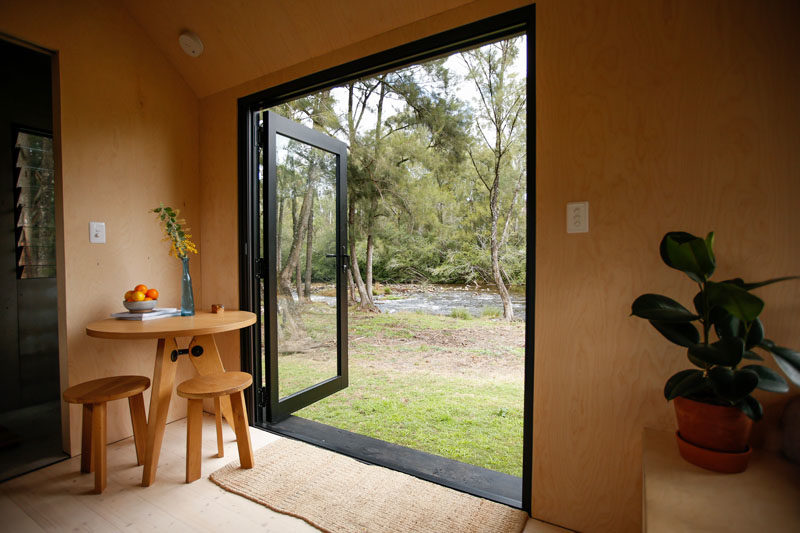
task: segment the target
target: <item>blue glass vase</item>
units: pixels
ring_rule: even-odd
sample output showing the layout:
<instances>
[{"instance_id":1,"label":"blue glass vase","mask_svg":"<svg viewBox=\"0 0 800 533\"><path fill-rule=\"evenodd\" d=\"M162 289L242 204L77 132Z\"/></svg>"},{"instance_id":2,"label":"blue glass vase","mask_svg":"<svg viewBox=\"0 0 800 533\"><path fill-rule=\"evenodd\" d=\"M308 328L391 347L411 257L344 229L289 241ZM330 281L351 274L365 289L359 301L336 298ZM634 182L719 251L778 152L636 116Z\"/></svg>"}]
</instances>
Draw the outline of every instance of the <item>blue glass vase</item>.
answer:
<instances>
[{"instance_id":1,"label":"blue glass vase","mask_svg":"<svg viewBox=\"0 0 800 533\"><path fill-rule=\"evenodd\" d=\"M183 268L181 286L181 316L192 316L195 314L195 310L193 296L192 283L189 268L189 260L188 256L181 257Z\"/></svg>"}]
</instances>

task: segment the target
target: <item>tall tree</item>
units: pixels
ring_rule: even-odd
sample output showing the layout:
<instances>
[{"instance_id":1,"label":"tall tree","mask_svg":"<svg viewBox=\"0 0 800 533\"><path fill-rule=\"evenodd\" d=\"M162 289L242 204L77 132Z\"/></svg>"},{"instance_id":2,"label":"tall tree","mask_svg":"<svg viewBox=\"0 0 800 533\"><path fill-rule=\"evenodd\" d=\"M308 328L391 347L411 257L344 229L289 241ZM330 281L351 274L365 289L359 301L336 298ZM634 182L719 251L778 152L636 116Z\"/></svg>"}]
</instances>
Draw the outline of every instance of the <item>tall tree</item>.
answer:
<instances>
[{"instance_id":1,"label":"tall tree","mask_svg":"<svg viewBox=\"0 0 800 533\"><path fill-rule=\"evenodd\" d=\"M314 196L312 193L311 202L311 207L307 231L306 261L305 266L305 283L301 297L298 288L298 295L303 302L307 303L311 303L311 289L312 267L314 222Z\"/></svg>"},{"instance_id":2,"label":"tall tree","mask_svg":"<svg viewBox=\"0 0 800 533\"><path fill-rule=\"evenodd\" d=\"M500 204L501 182L508 181L525 170L513 169L514 150L524 147L524 131L526 100L525 81L519 79L511 72L513 63L518 53L515 40L510 39L465 52L461 56L468 69L467 78L472 81L478 94L477 119L474 126L477 140L468 150L469 156L475 175L488 191L491 223L490 236L490 249L492 276L503 304L503 315L506 320L512 320L514 316L510 296L501 272L500 255L500 238L498 234L498 224L502 208Z\"/></svg>"},{"instance_id":3,"label":"tall tree","mask_svg":"<svg viewBox=\"0 0 800 533\"><path fill-rule=\"evenodd\" d=\"M348 223L350 262L350 270L360 297L359 306L361 310L377 312L379 311L372 300L372 296L368 291L361 275L357 254L356 239L356 206L358 202L365 194L364 151L359 141L358 130L365 113L371 96L380 83L369 80L365 82L358 81L347 84L348 96L348 101L346 121L347 125L347 134L350 147L350 156L348 160Z\"/></svg>"}]
</instances>

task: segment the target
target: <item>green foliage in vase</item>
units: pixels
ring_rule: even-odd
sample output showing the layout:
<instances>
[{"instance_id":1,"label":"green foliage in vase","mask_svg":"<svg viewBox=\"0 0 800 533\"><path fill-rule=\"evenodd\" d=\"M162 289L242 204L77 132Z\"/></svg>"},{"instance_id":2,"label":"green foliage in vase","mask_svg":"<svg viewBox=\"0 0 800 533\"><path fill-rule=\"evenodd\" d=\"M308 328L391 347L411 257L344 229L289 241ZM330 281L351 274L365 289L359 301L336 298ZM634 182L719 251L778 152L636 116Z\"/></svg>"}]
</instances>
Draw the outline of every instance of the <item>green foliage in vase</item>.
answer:
<instances>
[{"instance_id":1,"label":"green foliage in vase","mask_svg":"<svg viewBox=\"0 0 800 533\"><path fill-rule=\"evenodd\" d=\"M667 296L656 294L642 294L632 303L632 315L645 319L669 341L686 349L688 360L695 368L679 371L668 379L663 393L669 401L679 396L707 403L737 407L753 420L759 420L763 414L762 405L750 394L756 389L782 393L788 392L789 385L782 375L765 366L746 362L765 360L758 350L772 357L791 382L800 387L800 352L779 346L765 336L765 328L759 317L765 306L765 302L751 291L766 285L797 278L792 276L751 283L735 278L717 282L710 279L716 268L713 231L704 239L685 232L668 232L660 243L660 254L666 265L687 275L700 288L693 300L693 311Z\"/></svg>"},{"instance_id":2,"label":"green foliage in vase","mask_svg":"<svg viewBox=\"0 0 800 533\"><path fill-rule=\"evenodd\" d=\"M180 259L186 258L189 252L198 253L196 246L191 240L192 235L188 233L191 230L186 225L185 219L178 218L180 212L168 206L164 206L162 202L159 207L152 209L151 212L155 213L164 224L163 232L165 236L163 240L170 242L170 254Z\"/></svg>"}]
</instances>

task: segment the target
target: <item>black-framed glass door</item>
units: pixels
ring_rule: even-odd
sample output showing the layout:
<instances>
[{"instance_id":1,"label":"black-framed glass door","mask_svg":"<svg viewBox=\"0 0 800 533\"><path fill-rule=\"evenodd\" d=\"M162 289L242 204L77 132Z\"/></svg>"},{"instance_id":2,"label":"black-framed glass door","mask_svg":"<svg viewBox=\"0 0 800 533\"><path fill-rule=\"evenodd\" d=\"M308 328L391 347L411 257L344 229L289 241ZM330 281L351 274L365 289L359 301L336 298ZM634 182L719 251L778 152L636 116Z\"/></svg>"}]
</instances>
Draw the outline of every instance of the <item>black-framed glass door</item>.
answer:
<instances>
[{"instance_id":1,"label":"black-framed glass door","mask_svg":"<svg viewBox=\"0 0 800 533\"><path fill-rule=\"evenodd\" d=\"M347 317L346 192L347 146L341 141L269 111L262 111L262 164L258 166L261 176L262 250L267 251L261 262L261 291L264 311L262 375L265 386L266 416L270 422L277 422L293 412L347 387ZM314 216L319 224L335 225L335 242L313 242ZM311 281L320 279L335 283L335 294L312 299ZM312 258L318 255L325 256L325 269L315 273Z\"/></svg>"},{"instance_id":2,"label":"black-framed glass door","mask_svg":"<svg viewBox=\"0 0 800 533\"><path fill-rule=\"evenodd\" d=\"M240 98L238 104L240 242L240 304L243 309L260 311L267 282L261 283L256 273L262 271L267 277L266 254L261 251L261 233L259 211L269 209L258 202L262 197L257 152L261 113L270 108L293 118L303 117L304 122L316 120L333 135L345 137L352 143L351 181L360 179L359 162L353 153L360 154L359 145L349 130L329 127L324 115L307 107L292 107L295 100L340 87L410 65L527 33L525 61L527 74L526 101L531 103L526 109L524 152L528 170L520 179L526 192L523 196L529 205L535 206L535 72L534 5L525 7L435 35L319 72ZM253 372L256 382L261 384L247 400L255 426L282 435L298 439L371 463L377 464L483 497L528 510L531 504L532 470L533 391L534 345L535 216L527 216L522 224L528 239L524 254L526 275L524 350L524 399L522 431L521 476L511 486L501 487L494 478L476 466L410 449L314 420L310 413L338 399L336 395L278 423L272 422L267 415L267 378L261 378L264 340L270 339L269 323L242 337L242 369ZM360 359L359 336L355 334L350 345L353 383L341 395L357 394L362 383ZM358 195L351 193L349 206L359 217ZM355 313L350 316L351 328L357 329L360 317ZM347 113L349 109L346 104L331 108L338 114ZM350 238L357 241L364 236L351 229ZM290 205L284 203L285 217ZM496 415L505 418L502 408ZM345 270L345 277L356 273ZM265 258L262 268L259 257Z\"/></svg>"}]
</instances>

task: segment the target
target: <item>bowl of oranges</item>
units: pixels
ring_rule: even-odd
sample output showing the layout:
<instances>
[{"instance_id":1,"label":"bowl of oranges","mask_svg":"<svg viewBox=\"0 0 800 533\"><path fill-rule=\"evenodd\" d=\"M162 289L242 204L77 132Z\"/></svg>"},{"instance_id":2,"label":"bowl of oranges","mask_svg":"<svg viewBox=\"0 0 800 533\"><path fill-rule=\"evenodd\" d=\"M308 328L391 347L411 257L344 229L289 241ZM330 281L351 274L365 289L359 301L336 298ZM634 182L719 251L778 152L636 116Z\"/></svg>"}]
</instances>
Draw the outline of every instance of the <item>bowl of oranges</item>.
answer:
<instances>
[{"instance_id":1,"label":"bowl of oranges","mask_svg":"<svg viewBox=\"0 0 800 533\"><path fill-rule=\"evenodd\" d=\"M157 289L153 288L148 288L145 284L140 284L125 293L123 304L126 309L131 312L151 312L156 306L159 293Z\"/></svg>"}]
</instances>

